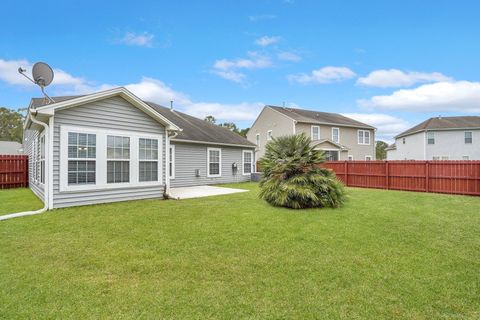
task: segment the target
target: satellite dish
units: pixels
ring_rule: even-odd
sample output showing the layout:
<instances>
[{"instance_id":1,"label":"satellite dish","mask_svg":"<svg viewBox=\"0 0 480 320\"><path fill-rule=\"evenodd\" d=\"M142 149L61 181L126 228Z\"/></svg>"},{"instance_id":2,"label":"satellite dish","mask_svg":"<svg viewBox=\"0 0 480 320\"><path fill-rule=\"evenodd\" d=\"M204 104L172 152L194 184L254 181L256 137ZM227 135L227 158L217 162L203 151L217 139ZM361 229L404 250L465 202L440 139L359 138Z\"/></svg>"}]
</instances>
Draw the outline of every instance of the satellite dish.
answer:
<instances>
[{"instance_id":1,"label":"satellite dish","mask_svg":"<svg viewBox=\"0 0 480 320\"><path fill-rule=\"evenodd\" d=\"M49 85L53 81L54 75L54 73L51 67L47 64L43 62L38 62L33 65L32 70L32 75L35 83L41 87L45 87Z\"/></svg>"}]
</instances>

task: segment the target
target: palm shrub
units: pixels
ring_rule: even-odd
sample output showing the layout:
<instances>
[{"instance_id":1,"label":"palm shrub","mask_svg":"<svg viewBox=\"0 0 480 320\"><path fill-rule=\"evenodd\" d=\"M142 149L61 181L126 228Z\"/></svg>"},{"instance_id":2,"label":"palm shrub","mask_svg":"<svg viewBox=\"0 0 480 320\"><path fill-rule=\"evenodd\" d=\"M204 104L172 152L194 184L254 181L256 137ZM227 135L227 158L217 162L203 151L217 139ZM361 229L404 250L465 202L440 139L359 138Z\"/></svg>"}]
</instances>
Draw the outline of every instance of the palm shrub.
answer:
<instances>
[{"instance_id":1,"label":"palm shrub","mask_svg":"<svg viewBox=\"0 0 480 320\"><path fill-rule=\"evenodd\" d=\"M333 171L316 166L325 161L324 153L311 147L311 139L304 134L275 137L266 147L266 152L259 162L263 174L260 183L260 197L272 205L297 209L319 207L339 207L345 200L345 193L343 185L336 177Z\"/></svg>"}]
</instances>

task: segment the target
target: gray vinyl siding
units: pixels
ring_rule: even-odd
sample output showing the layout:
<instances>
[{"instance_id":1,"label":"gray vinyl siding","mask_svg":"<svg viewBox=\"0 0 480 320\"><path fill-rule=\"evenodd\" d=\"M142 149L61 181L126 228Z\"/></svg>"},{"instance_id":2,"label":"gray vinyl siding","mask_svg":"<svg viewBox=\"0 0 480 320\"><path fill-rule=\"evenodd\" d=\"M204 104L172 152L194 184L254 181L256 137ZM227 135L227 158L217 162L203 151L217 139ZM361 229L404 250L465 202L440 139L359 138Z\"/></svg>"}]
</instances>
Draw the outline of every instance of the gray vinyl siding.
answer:
<instances>
[{"instance_id":1,"label":"gray vinyl siding","mask_svg":"<svg viewBox=\"0 0 480 320\"><path fill-rule=\"evenodd\" d=\"M60 127L64 125L117 130L133 131L154 134L162 134L162 178L164 182L166 173L165 166L165 138L166 140L165 127L120 97L114 97L59 111L55 113L54 120L53 155L53 208L131 200L151 198L161 198L164 190L164 185L159 186L139 187L131 187L69 192L60 192Z\"/></svg>"},{"instance_id":2,"label":"gray vinyl siding","mask_svg":"<svg viewBox=\"0 0 480 320\"><path fill-rule=\"evenodd\" d=\"M35 182L34 172L35 174L34 165L34 160L37 156L38 151L36 148L36 143L38 143L38 138L41 132L34 130L25 130L24 135L24 151L26 155L28 155L29 184L29 187L43 202L44 198L44 187L42 184Z\"/></svg>"},{"instance_id":3,"label":"gray vinyl siding","mask_svg":"<svg viewBox=\"0 0 480 320\"><path fill-rule=\"evenodd\" d=\"M171 187L179 187L214 184L231 183L250 181L250 175L242 175L242 150L253 150L248 148L211 145L194 144L190 143L181 143L176 141L170 143L175 146L175 179L170 180ZM207 148L221 148L221 177L207 177ZM238 172L234 175L232 171L232 163L236 162L238 166ZM195 176L195 169L200 169L200 177Z\"/></svg>"}]
</instances>

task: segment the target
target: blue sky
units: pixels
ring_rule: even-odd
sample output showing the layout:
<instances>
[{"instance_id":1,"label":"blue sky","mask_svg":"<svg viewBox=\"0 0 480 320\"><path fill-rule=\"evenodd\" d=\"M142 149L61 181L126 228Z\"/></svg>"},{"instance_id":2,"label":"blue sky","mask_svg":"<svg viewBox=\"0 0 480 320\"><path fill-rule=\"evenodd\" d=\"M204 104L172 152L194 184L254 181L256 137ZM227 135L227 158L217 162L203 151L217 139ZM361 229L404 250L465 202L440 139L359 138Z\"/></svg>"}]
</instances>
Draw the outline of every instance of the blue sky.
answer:
<instances>
[{"instance_id":1,"label":"blue sky","mask_svg":"<svg viewBox=\"0 0 480 320\"><path fill-rule=\"evenodd\" d=\"M431 116L480 114L480 3L476 1L346 1L259 0L255 1L118 1L109 3L98 1L7 1L2 2L0 25L0 105L16 108L26 106L32 96L39 96L39 91L15 72L19 66L27 68L37 61L46 61L55 68L56 78L47 91L51 94L81 94L123 85L141 97L166 105L173 99L176 108L199 117L212 114L222 121L233 121L242 127L249 127L264 104L285 105L346 114L378 127L378 136L388 140L395 134Z\"/></svg>"}]
</instances>

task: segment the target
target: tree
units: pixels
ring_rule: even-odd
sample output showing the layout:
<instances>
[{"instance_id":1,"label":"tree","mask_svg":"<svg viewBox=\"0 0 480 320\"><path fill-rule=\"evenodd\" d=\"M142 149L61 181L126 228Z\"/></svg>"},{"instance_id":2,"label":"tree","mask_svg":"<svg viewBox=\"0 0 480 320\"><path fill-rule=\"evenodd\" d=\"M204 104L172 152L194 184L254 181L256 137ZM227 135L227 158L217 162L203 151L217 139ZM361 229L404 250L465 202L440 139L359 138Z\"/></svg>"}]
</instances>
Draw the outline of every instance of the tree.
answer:
<instances>
[{"instance_id":1,"label":"tree","mask_svg":"<svg viewBox=\"0 0 480 320\"><path fill-rule=\"evenodd\" d=\"M260 184L260 197L272 205L297 209L317 207L339 207L345 200L345 194L343 185L331 170L317 167L325 161L324 152L313 148L310 144L312 140L303 133L299 135L284 136L275 138L267 144L265 156L259 160L263 174Z\"/></svg>"},{"instance_id":2,"label":"tree","mask_svg":"<svg viewBox=\"0 0 480 320\"><path fill-rule=\"evenodd\" d=\"M231 122L225 122L222 124L220 124L220 126L225 127L232 131L236 133L240 132L239 131L235 123Z\"/></svg>"},{"instance_id":3,"label":"tree","mask_svg":"<svg viewBox=\"0 0 480 320\"><path fill-rule=\"evenodd\" d=\"M388 146L389 145L385 142L380 140L376 142L376 159L379 160L385 160L386 158L386 149Z\"/></svg>"},{"instance_id":4,"label":"tree","mask_svg":"<svg viewBox=\"0 0 480 320\"><path fill-rule=\"evenodd\" d=\"M245 129L240 129L238 133L240 136L241 134L241 136L246 138L248 132L250 128L243 128Z\"/></svg>"},{"instance_id":5,"label":"tree","mask_svg":"<svg viewBox=\"0 0 480 320\"><path fill-rule=\"evenodd\" d=\"M214 116L210 115L209 115L207 116L206 116L204 120L213 124L217 123L216 122L216 118Z\"/></svg>"},{"instance_id":6,"label":"tree","mask_svg":"<svg viewBox=\"0 0 480 320\"><path fill-rule=\"evenodd\" d=\"M0 141L16 141L22 143L23 131L23 115L18 111L12 110L4 107L0 107Z\"/></svg>"}]
</instances>

